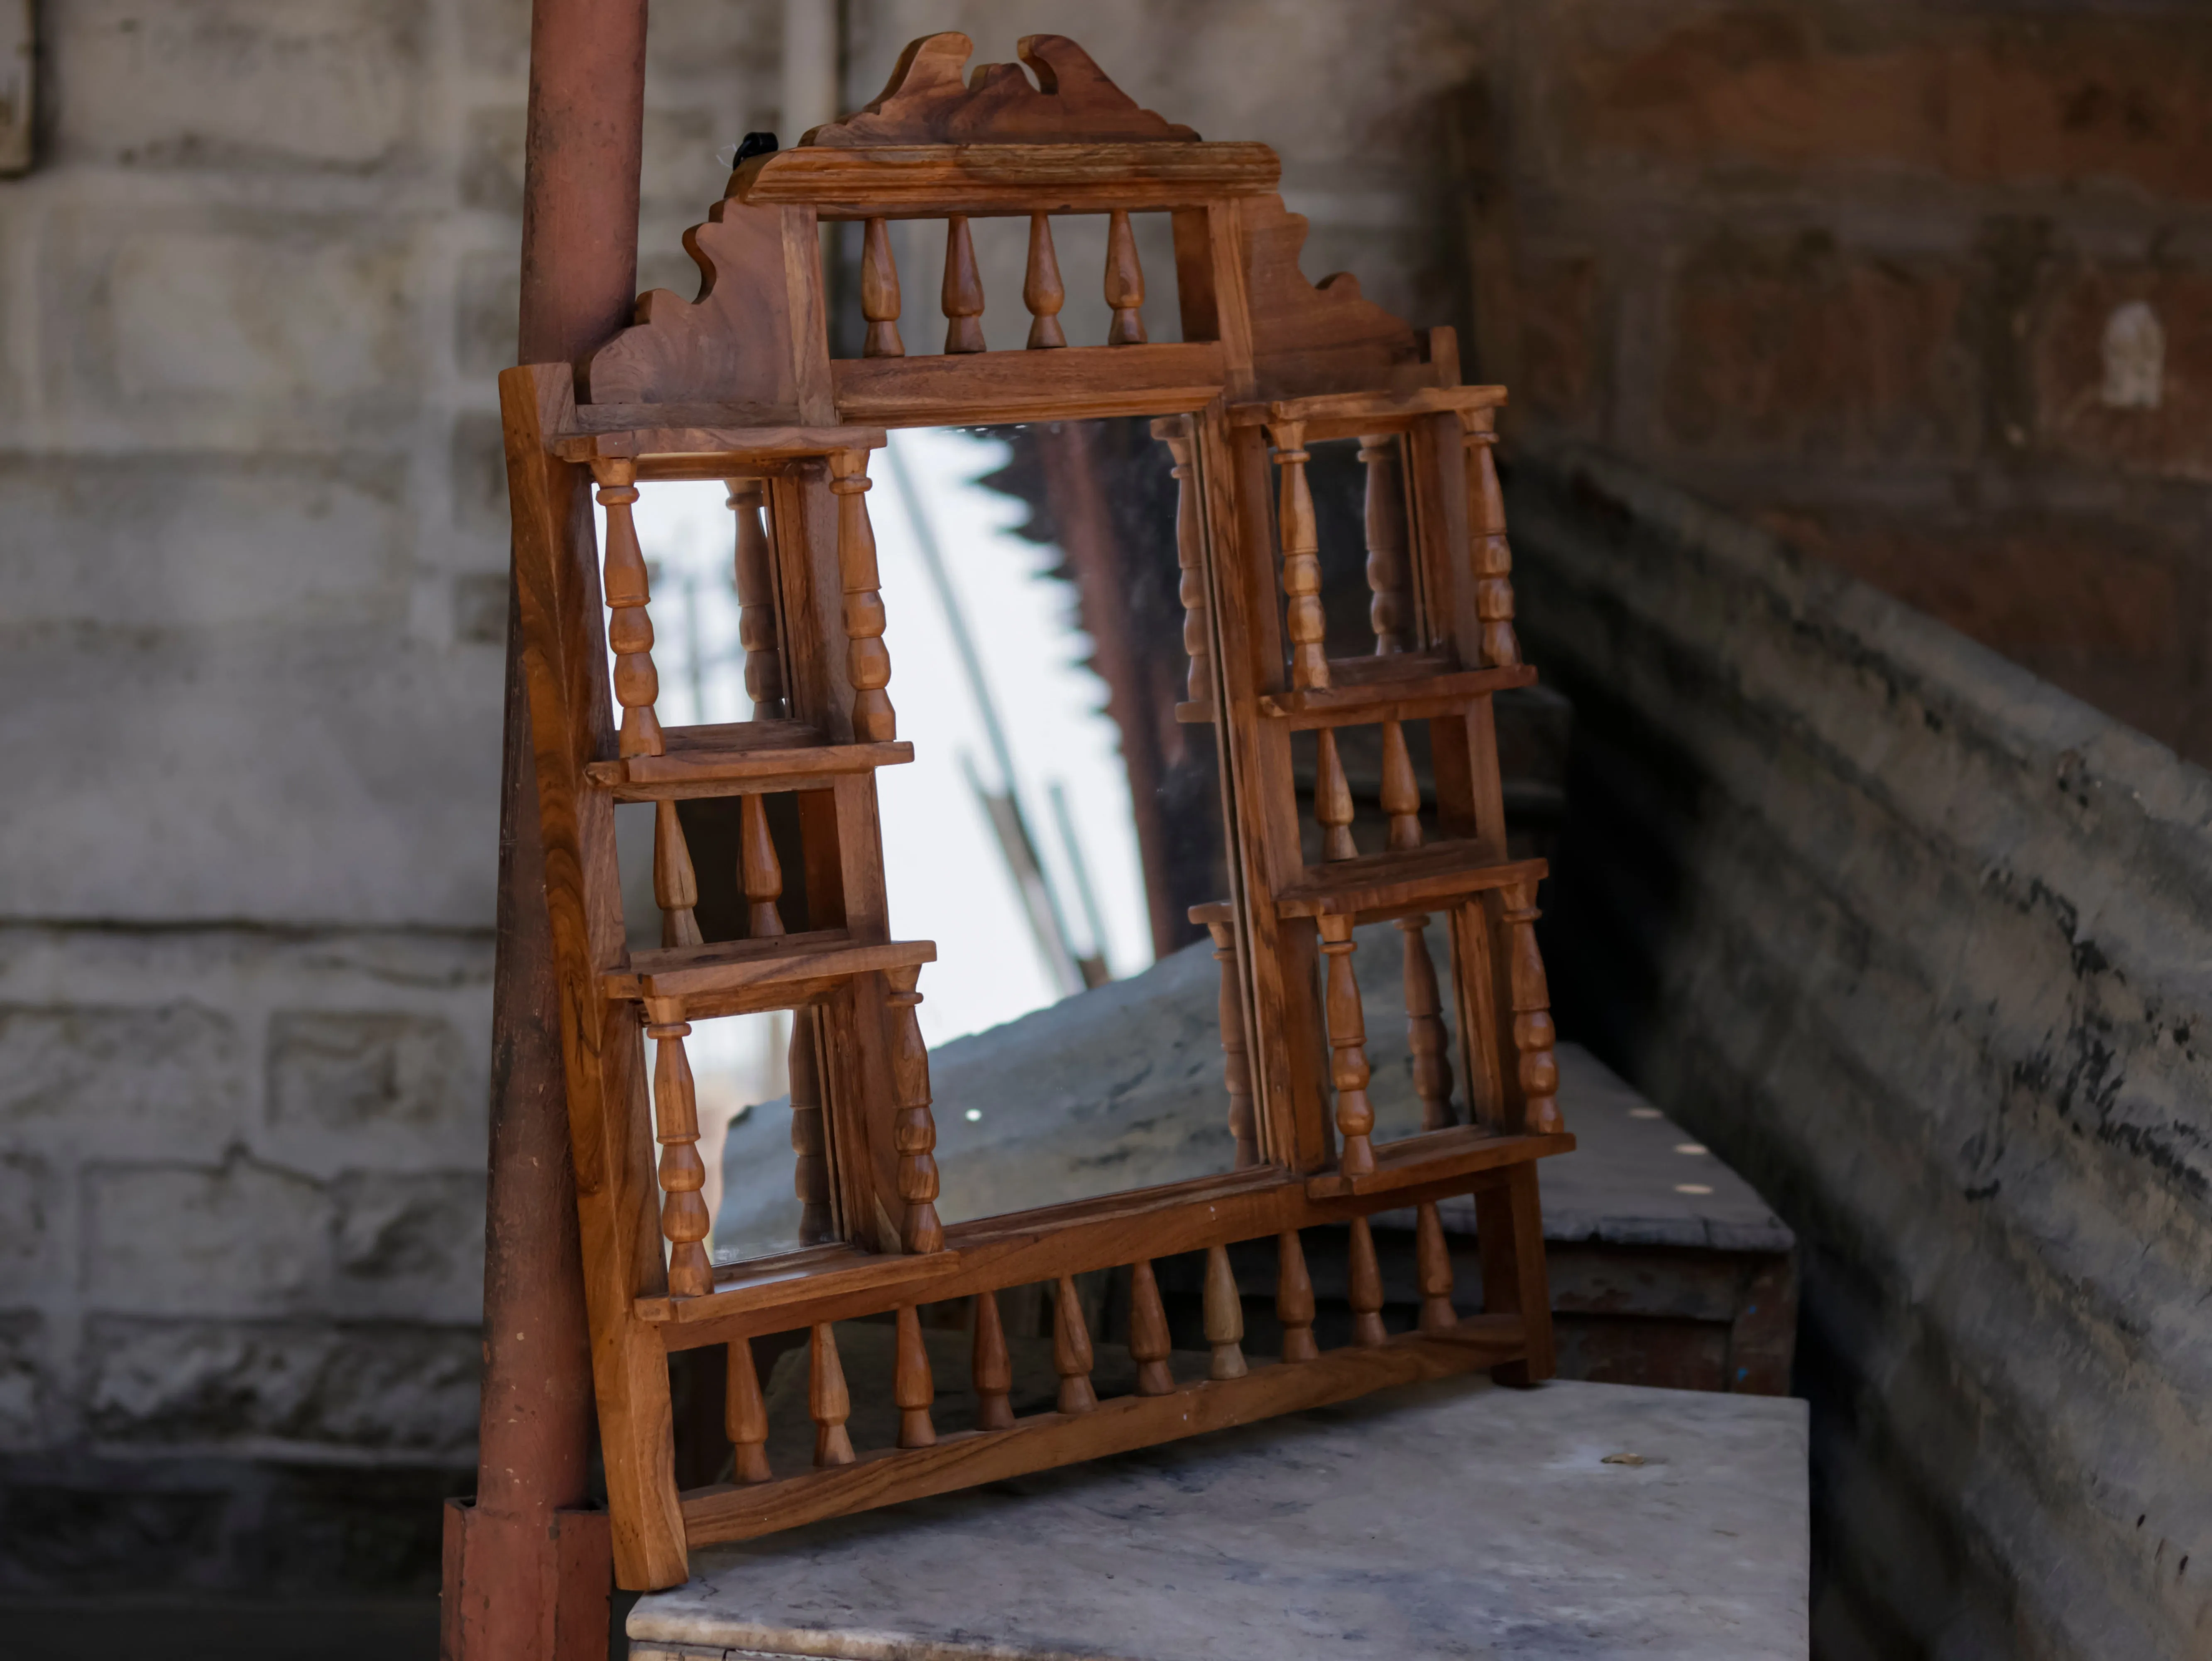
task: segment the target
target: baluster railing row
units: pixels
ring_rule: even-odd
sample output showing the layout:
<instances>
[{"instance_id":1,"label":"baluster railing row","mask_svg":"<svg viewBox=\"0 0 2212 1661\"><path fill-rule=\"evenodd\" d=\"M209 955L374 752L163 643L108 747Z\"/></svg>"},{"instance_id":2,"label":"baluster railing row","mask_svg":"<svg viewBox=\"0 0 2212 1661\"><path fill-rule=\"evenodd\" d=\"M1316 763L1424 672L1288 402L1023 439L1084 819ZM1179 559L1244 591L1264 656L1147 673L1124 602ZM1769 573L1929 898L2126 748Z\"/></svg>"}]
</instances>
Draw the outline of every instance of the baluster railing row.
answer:
<instances>
[{"instance_id":1,"label":"baluster railing row","mask_svg":"<svg viewBox=\"0 0 2212 1661\"><path fill-rule=\"evenodd\" d=\"M898 326L903 300L886 218L872 216L864 222L860 280L861 310L866 326L862 349L863 357L902 357L906 352ZM967 215L946 216L946 243L939 306L948 323L944 353L962 356L988 350L981 322L986 301ZM1149 339L1142 313L1146 288L1129 212L1110 211L1103 291L1110 315L1108 345L1143 344ZM1054 350L1068 344L1060 315L1066 301L1048 212L1035 212L1030 217L1028 251L1022 297L1031 319L1027 350Z\"/></svg>"}]
</instances>

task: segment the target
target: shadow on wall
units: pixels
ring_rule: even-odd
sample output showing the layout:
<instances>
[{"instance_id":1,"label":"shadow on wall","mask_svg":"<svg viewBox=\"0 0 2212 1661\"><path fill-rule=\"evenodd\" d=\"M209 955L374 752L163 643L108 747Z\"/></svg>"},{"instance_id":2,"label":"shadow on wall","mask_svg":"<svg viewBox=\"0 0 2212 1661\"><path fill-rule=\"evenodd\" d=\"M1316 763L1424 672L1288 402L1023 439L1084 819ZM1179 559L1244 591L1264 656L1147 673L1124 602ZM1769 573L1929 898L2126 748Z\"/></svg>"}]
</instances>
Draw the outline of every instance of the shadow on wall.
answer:
<instances>
[{"instance_id":1,"label":"shadow on wall","mask_svg":"<svg viewBox=\"0 0 2212 1661\"><path fill-rule=\"evenodd\" d=\"M1834 1661L1929 1654L2180 1657L2197 1654L2212 1621L2212 1329L2201 1318L2212 1230L2212 777L1935 622L1616 462L1574 453L1522 459L1508 488L1528 651L1577 707L1567 830L1545 903L1554 990L1566 1026L1748 1177L1798 1233L1804 1271L1798 1384L1814 1404L1817 1652Z\"/></svg>"}]
</instances>

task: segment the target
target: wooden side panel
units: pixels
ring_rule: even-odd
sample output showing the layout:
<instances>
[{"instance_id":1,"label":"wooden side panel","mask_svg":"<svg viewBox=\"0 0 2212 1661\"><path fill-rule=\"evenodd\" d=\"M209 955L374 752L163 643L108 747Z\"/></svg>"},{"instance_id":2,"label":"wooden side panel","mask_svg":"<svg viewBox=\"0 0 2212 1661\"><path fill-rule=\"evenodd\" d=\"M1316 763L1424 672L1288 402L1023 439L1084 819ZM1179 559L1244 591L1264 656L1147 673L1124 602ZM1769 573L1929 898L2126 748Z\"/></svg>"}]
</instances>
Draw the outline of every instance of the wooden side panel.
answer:
<instances>
[{"instance_id":1,"label":"wooden side panel","mask_svg":"<svg viewBox=\"0 0 2212 1661\"><path fill-rule=\"evenodd\" d=\"M635 1013L600 999L596 971L620 962L622 934L610 803L586 783L584 766L613 750L588 492L580 467L552 459L545 451L546 415L568 403L570 369L559 364L510 369L500 377L514 531L556 967L597 1397L611 1501L617 1579L625 1588L655 1588L680 1583L688 1573L673 1467L673 1443L665 1360L657 1332L635 1317L635 1299L664 1286L656 1214L658 1198Z\"/></svg>"},{"instance_id":2,"label":"wooden side panel","mask_svg":"<svg viewBox=\"0 0 2212 1661\"><path fill-rule=\"evenodd\" d=\"M1493 1367L1492 1375L1500 1384L1525 1386L1553 1376L1556 1366L1536 1167L1530 1162L1490 1174L1474 1188L1486 1315L1518 1317L1527 1343L1523 1357Z\"/></svg>"}]
</instances>

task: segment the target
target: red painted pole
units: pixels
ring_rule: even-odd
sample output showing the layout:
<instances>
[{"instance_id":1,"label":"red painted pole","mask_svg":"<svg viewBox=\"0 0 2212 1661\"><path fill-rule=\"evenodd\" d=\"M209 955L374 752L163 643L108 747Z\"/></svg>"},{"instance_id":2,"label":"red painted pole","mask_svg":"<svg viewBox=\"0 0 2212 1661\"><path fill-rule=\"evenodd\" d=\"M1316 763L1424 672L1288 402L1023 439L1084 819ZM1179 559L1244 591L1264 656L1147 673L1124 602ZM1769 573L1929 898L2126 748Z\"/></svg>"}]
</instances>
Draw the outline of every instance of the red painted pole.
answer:
<instances>
[{"instance_id":1,"label":"red painted pole","mask_svg":"<svg viewBox=\"0 0 2212 1661\"><path fill-rule=\"evenodd\" d=\"M447 1509L441 1655L447 1661L600 1661L607 1655L611 1561L605 1518L586 1507L593 1405L581 1265L536 790L514 597L510 596L503 741L484 1309L484 1360L477 1497ZM635 295L647 0L533 0L518 346L521 363L575 360L629 322Z\"/></svg>"}]
</instances>

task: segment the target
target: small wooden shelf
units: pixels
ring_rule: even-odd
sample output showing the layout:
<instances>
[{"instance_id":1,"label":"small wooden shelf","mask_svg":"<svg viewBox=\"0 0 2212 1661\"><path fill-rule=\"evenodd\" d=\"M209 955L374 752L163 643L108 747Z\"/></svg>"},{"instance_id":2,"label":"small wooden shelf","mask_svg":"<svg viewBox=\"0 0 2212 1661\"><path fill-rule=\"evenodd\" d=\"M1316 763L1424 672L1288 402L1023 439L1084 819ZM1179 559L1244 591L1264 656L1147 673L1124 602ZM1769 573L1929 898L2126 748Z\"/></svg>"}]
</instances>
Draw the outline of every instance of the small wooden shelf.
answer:
<instances>
[{"instance_id":1,"label":"small wooden shelf","mask_svg":"<svg viewBox=\"0 0 2212 1661\"><path fill-rule=\"evenodd\" d=\"M1236 403L1229 405L1228 417L1231 428L1249 428L1292 421L1308 423L1308 439L1335 435L1317 429L1346 424L1343 430L1367 430L1358 423L1389 423L1438 413L1494 410L1506 403L1507 388L1495 386L1423 386L1403 391L1383 390L1323 394L1285 399Z\"/></svg>"},{"instance_id":2,"label":"small wooden shelf","mask_svg":"<svg viewBox=\"0 0 2212 1661\"><path fill-rule=\"evenodd\" d=\"M746 460L782 461L828 455L837 451L878 448L887 441L884 429L861 426L727 425L719 423L716 406L624 405L579 407L580 425L588 424L589 430L556 434L550 443L555 455L572 462L659 456L711 455L738 472ZM602 425L617 420L622 426Z\"/></svg>"},{"instance_id":3,"label":"small wooden shelf","mask_svg":"<svg viewBox=\"0 0 2212 1661\"><path fill-rule=\"evenodd\" d=\"M1479 843L1439 843L1414 850L1370 855L1307 868L1304 877L1278 891L1275 910L1279 917L1311 917L1394 912L1541 879L1548 868L1542 860L1497 863L1489 860Z\"/></svg>"},{"instance_id":4,"label":"small wooden shelf","mask_svg":"<svg viewBox=\"0 0 2212 1661\"><path fill-rule=\"evenodd\" d=\"M708 1017L787 1007L809 1000L837 982L862 973L933 962L938 953L933 941L856 942L842 929L790 934L770 939L632 952L629 967L600 977L605 995L621 1000L675 998L683 1001L687 1016Z\"/></svg>"},{"instance_id":5,"label":"small wooden shelf","mask_svg":"<svg viewBox=\"0 0 2212 1661\"><path fill-rule=\"evenodd\" d=\"M1530 666L1514 666L1370 680L1357 684L1261 695L1256 703L1261 716L1286 721L1293 730L1424 719L1455 713L1473 702L1502 691L1535 684L1538 673Z\"/></svg>"},{"instance_id":6,"label":"small wooden shelf","mask_svg":"<svg viewBox=\"0 0 2212 1661\"><path fill-rule=\"evenodd\" d=\"M769 793L805 788L836 776L863 773L914 760L913 745L902 740L873 744L720 748L672 745L665 754L593 763L585 770L591 778L622 800Z\"/></svg>"}]
</instances>

